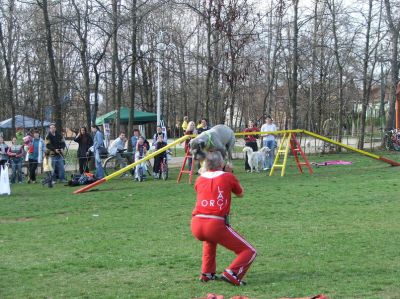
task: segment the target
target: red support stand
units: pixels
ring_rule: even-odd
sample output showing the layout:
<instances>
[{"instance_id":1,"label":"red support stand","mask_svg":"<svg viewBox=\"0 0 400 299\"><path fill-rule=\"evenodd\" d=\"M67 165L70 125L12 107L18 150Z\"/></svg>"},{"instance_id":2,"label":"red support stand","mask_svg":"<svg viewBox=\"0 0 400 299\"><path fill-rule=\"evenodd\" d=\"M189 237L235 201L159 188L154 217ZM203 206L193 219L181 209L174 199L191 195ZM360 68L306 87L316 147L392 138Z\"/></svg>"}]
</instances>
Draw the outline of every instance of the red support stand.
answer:
<instances>
[{"instance_id":1,"label":"red support stand","mask_svg":"<svg viewBox=\"0 0 400 299\"><path fill-rule=\"evenodd\" d=\"M303 172L302 166L306 166L311 174L313 174L313 171L311 166L306 156L301 148L300 144L297 139L295 133L291 133L290 147L291 151L295 159L298 169L302 174ZM304 162L300 162L299 155L299 153L302 158Z\"/></svg>"},{"instance_id":2,"label":"red support stand","mask_svg":"<svg viewBox=\"0 0 400 299\"><path fill-rule=\"evenodd\" d=\"M186 163L189 157L190 159L192 156L190 153L189 148L188 148L185 153L185 155L177 180L178 184L180 182L182 175L182 174L186 173L189 174L189 183L191 184L192 182L194 166L195 166L195 161L193 158L191 165L190 170L185 170Z\"/></svg>"}]
</instances>

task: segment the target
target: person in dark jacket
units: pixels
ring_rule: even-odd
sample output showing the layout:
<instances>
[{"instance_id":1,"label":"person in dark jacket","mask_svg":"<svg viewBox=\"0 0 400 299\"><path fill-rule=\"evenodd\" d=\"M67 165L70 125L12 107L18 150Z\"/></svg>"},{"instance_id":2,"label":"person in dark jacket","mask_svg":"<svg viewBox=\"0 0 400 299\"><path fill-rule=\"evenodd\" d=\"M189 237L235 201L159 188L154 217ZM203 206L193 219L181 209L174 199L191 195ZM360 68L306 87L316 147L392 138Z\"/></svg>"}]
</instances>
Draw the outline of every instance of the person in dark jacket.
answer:
<instances>
[{"instance_id":1,"label":"person in dark jacket","mask_svg":"<svg viewBox=\"0 0 400 299\"><path fill-rule=\"evenodd\" d=\"M65 178L64 159L64 150L66 146L65 140L61 134L56 131L55 124L51 124L49 129L49 133L47 135L45 139L46 148L49 152L51 157L53 172L53 177L54 181L57 177L61 182L66 182Z\"/></svg>"},{"instance_id":2,"label":"person in dark jacket","mask_svg":"<svg viewBox=\"0 0 400 299\"><path fill-rule=\"evenodd\" d=\"M86 127L81 127L79 132L75 138L73 140L79 144L77 154L79 165L79 170L80 174L82 174L89 171L88 167L89 153L89 149L93 144L93 139L90 134L87 133L87 131Z\"/></svg>"}]
</instances>

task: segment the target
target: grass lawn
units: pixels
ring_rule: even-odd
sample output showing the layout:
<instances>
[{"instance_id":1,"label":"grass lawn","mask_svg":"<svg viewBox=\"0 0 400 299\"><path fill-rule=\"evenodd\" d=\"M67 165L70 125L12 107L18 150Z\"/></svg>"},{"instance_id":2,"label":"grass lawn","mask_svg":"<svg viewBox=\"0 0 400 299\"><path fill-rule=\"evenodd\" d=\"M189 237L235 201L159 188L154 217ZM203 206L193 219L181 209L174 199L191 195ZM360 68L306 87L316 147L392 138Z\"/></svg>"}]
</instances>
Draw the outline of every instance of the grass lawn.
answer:
<instances>
[{"instance_id":1,"label":"grass lawn","mask_svg":"<svg viewBox=\"0 0 400 299\"><path fill-rule=\"evenodd\" d=\"M231 223L233 227L245 236L258 251L258 256L245 278L247 286L238 288L219 281L203 284L198 281L201 258L201 243L192 237L189 224L195 196L192 185L188 184L186 174L180 184L176 184L177 169L172 170L169 181L148 181L141 183L121 179L103 184L95 191L73 196L74 188L57 185L52 189L38 185L12 185L12 196L0 196L0 298L191 298L204 297L210 292L222 294L227 298L237 295L245 295L251 298L299 297L322 293L334 298L400 298L400 239L399 168L356 154L310 156L310 161L343 160L353 161L353 165L314 167L315 174L299 175L291 159L286 176L282 178L277 173L272 177L256 173L248 174L243 171L243 161L236 161L235 171L246 191L244 199L233 199ZM218 270L222 271L235 256L224 249L218 251ZM384 153L390 158L400 161L398 155Z\"/></svg>"}]
</instances>

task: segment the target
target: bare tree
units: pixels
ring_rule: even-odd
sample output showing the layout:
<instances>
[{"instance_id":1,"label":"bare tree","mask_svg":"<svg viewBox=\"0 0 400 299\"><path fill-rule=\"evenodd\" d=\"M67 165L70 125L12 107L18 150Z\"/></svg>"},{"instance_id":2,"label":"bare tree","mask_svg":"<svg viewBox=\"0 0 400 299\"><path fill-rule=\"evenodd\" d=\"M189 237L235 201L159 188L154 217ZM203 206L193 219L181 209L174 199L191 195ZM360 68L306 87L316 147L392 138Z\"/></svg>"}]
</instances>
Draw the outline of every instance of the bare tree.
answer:
<instances>
[{"instance_id":1,"label":"bare tree","mask_svg":"<svg viewBox=\"0 0 400 299\"><path fill-rule=\"evenodd\" d=\"M48 4L47 0L43 0L41 1L37 0L37 4L41 9L43 14L45 30L46 34L46 40L47 52L50 65L50 70L52 86L52 93L54 109L54 117L57 130L61 133L63 126L62 111L61 98L60 100L58 77L58 71L56 67L55 56L54 54L52 33L51 24L48 8Z\"/></svg>"},{"instance_id":2,"label":"bare tree","mask_svg":"<svg viewBox=\"0 0 400 299\"><path fill-rule=\"evenodd\" d=\"M380 21L381 17L379 14L379 19L378 26L376 30L379 33L375 39L375 43L371 44L371 33L373 17L373 0L368 0L368 14L366 18L366 26L365 43L363 63L362 71L362 109L361 116L360 137L358 143L358 148L363 149L364 145L366 126L366 117L368 105L370 101L371 90L373 79L373 75L375 67L377 61L378 45L380 41ZM373 61L370 59L373 58Z\"/></svg>"},{"instance_id":3,"label":"bare tree","mask_svg":"<svg viewBox=\"0 0 400 299\"><path fill-rule=\"evenodd\" d=\"M14 34L15 36L14 27L15 25L13 20L15 17L15 0L9 0L9 3L1 8L2 19L0 19L0 43L3 61L6 72L5 97L10 104L11 108L12 128L13 134L15 134L15 124L16 106L16 102L14 96L14 86L12 70L12 56L14 48ZM3 22L6 18L7 15L8 22L5 24L8 24L7 29L7 41L3 32Z\"/></svg>"},{"instance_id":4,"label":"bare tree","mask_svg":"<svg viewBox=\"0 0 400 299\"><path fill-rule=\"evenodd\" d=\"M395 18L392 9L392 5L393 3L389 0L385 0L386 14L386 18L389 28L390 35L391 53L390 63L391 67L391 71L390 75L391 81L390 87L389 106L388 116L386 124L386 128L391 128L395 127L395 113L396 91L396 85L398 81L399 71L398 47L399 45L400 23L400 18Z\"/></svg>"}]
</instances>

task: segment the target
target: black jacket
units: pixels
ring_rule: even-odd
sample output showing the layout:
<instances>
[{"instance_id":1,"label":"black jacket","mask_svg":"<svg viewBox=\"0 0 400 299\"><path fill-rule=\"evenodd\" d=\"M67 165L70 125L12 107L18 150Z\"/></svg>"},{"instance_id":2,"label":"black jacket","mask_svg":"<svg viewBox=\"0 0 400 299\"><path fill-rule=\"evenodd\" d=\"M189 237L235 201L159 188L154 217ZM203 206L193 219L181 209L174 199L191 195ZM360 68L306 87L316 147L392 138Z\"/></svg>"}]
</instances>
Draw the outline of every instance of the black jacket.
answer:
<instances>
[{"instance_id":1,"label":"black jacket","mask_svg":"<svg viewBox=\"0 0 400 299\"><path fill-rule=\"evenodd\" d=\"M86 157L87 153L89 149L93 144L93 140L91 136L91 135L86 133L83 137L83 135L79 134L79 136L74 138L74 141L78 143L79 145L77 153L78 157Z\"/></svg>"},{"instance_id":2,"label":"black jacket","mask_svg":"<svg viewBox=\"0 0 400 299\"><path fill-rule=\"evenodd\" d=\"M65 149L66 145L64 140L60 133L59 135L56 131L55 135L53 135L49 132L46 137L45 139L46 149L50 151L50 155L52 156L59 155L59 153L56 153L55 150L58 149Z\"/></svg>"}]
</instances>

